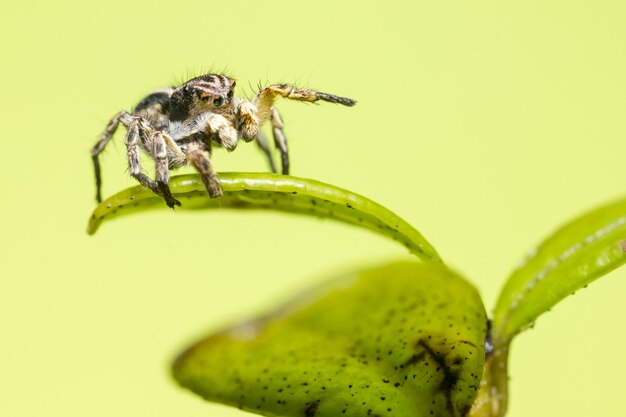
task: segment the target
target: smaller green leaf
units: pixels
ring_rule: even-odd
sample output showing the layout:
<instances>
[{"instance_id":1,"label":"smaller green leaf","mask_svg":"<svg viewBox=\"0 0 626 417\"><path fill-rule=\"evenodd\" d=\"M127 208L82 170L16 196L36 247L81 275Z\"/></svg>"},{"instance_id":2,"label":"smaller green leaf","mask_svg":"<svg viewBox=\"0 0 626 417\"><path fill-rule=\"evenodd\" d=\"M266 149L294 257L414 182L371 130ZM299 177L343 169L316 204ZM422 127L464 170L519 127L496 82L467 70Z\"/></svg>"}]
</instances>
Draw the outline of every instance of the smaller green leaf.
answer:
<instances>
[{"instance_id":1,"label":"smaller green leaf","mask_svg":"<svg viewBox=\"0 0 626 417\"><path fill-rule=\"evenodd\" d=\"M532 324L541 314L547 311L564 298L626 262L626 200L619 201L596 209L572 221L558 230L531 253L509 278L501 292L494 314L494 338L497 343L506 344L513 336Z\"/></svg>"},{"instance_id":2,"label":"smaller green leaf","mask_svg":"<svg viewBox=\"0 0 626 417\"><path fill-rule=\"evenodd\" d=\"M267 316L240 324L212 335L191 347L176 360L173 369L174 378L182 385L209 400L236 406L245 410L268 416L301 417L362 417L366 416L459 417L467 415L476 396L484 363L484 341L486 333L486 315L478 293L468 282L441 265L432 263L399 262L345 276Z\"/></svg>"},{"instance_id":3,"label":"smaller green leaf","mask_svg":"<svg viewBox=\"0 0 626 417\"><path fill-rule=\"evenodd\" d=\"M224 193L222 197L214 199L209 198L201 180L198 175L182 175L170 178L170 190L184 204L176 211L219 208L250 209L268 209L327 218L369 229L389 237L405 246L412 253L425 260L442 262L434 248L415 228L386 208L360 195L319 181L269 173L220 173L220 179ZM94 211L89 221L87 234L94 234L103 221L129 214L154 209L168 209L162 198L140 185L122 191L103 201Z\"/></svg>"}]
</instances>

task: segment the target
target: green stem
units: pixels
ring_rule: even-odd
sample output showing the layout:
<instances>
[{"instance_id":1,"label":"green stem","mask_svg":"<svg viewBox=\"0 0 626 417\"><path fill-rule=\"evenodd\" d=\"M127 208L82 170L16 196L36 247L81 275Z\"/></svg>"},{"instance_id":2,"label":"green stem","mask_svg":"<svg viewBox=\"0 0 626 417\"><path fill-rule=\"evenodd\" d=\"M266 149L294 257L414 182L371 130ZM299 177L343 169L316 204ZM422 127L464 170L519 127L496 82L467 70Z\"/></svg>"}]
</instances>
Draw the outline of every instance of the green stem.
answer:
<instances>
[{"instance_id":1,"label":"green stem","mask_svg":"<svg viewBox=\"0 0 626 417\"><path fill-rule=\"evenodd\" d=\"M484 369L478 393L468 417L502 417L506 414L508 403L508 360L509 346L505 345L501 347L496 347L492 353L485 360Z\"/></svg>"},{"instance_id":2,"label":"green stem","mask_svg":"<svg viewBox=\"0 0 626 417\"><path fill-rule=\"evenodd\" d=\"M313 180L268 173L221 173L220 179L224 192L222 197L215 199L209 199L201 179L196 175L183 175L170 178L170 190L184 204L179 210L221 208L254 209L268 209L332 219L369 229L391 238L403 245L412 253L424 260L442 263L440 257L430 243L413 227L389 210L365 197L334 186ZM94 211L89 221L87 232L91 235L95 233L103 221L128 214L147 210L167 207L163 199L142 186L136 186L117 193L101 203Z\"/></svg>"}]
</instances>

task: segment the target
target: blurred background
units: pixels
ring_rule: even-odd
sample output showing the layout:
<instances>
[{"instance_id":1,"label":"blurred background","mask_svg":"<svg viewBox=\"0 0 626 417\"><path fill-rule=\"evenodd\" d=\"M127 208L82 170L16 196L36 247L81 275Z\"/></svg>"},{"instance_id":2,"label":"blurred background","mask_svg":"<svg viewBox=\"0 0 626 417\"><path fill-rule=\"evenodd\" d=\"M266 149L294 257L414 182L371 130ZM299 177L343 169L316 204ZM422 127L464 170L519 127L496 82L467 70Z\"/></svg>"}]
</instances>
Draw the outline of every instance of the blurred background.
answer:
<instances>
[{"instance_id":1,"label":"blurred background","mask_svg":"<svg viewBox=\"0 0 626 417\"><path fill-rule=\"evenodd\" d=\"M528 1L515 4L482 0L471 2L264 1L86 2L13 1L3 4L0 20L2 150L0 228L0 415L5 417L244 416L245 412L205 402L178 388L167 373L170 361L187 344L211 330L270 308L273 304L338 272L408 256L403 248L372 233L332 222L275 213L218 211L192 213L165 209L108 222L91 238L84 231L96 200L89 150L112 115L121 109L129 109L150 90L211 70L226 70L238 79L239 95L252 96L259 83L288 82L358 99L356 107L279 102L290 143L293 175L313 178L361 193L390 208L420 230L447 261L480 289L489 312L505 278L528 249L569 218L626 194L626 25L626 4L622 1ZM614 272L560 304L513 344L510 417L621 415L626 363L623 359L626 269ZM128 175L123 140L119 134L102 157L104 196L136 184ZM234 154L216 150L213 162L219 171L266 171L265 160L253 144L242 143Z\"/></svg>"}]
</instances>

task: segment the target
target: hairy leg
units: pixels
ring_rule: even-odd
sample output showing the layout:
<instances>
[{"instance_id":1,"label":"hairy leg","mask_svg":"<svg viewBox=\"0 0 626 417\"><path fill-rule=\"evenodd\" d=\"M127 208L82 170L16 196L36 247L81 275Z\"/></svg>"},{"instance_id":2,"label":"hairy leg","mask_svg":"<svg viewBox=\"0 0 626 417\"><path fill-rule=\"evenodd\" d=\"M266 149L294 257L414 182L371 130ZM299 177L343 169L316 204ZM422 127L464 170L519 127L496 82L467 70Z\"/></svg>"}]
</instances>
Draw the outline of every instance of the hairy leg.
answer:
<instances>
[{"instance_id":1,"label":"hairy leg","mask_svg":"<svg viewBox=\"0 0 626 417\"><path fill-rule=\"evenodd\" d=\"M139 155L140 147L140 133L137 122L133 122L129 127L126 139L127 153L130 175L132 176L144 186L158 195L162 195L156 182L141 172L141 168Z\"/></svg>"},{"instance_id":2,"label":"hairy leg","mask_svg":"<svg viewBox=\"0 0 626 417\"><path fill-rule=\"evenodd\" d=\"M273 173L277 172L273 157L266 138L264 134L260 131L258 131L257 138L257 144L262 151L265 155L268 161L270 168Z\"/></svg>"},{"instance_id":3,"label":"hairy leg","mask_svg":"<svg viewBox=\"0 0 626 417\"><path fill-rule=\"evenodd\" d=\"M196 142L191 142L187 148L187 160L200 174L205 187L211 198L219 197L223 195L222 187L210 161L210 154L203 144Z\"/></svg>"},{"instance_id":4,"label":"hairy leg","mask_svg":"<svg viewBox=\"0 0 626 417\"><path fill-rule=\"evenodd\" d=\"M171 193L168 183L169 183L169 173L166 141L163 133L159 131L155 131L151 139L152 146L151 150L152 156L155 162L155 178L159 190L165 200L168 207L173 208L182 204L179 201L175 199Z\"/></svg>"},{"instance_id":5,"label":"hairy leg","mask_svg":"<svg viewBox=\"0 0 626 417\"><path fill-rule=\"evenodd\" d=\"M279 96L287 99L308 102L325 101L350 106L357 104L354 100L330 94L307 89L301 89L288 84L271 85L259 91L253 103L257 109L257 116L261 127L271 116L271 111L275 98Z\"/></svg>"},{"instance_id":6,"label":"hairy leg","mask_svg":"<svg viewBox=\"0 0 626 417\"><path fill-rule=\"evenodd\" d=\"M271 114L272 130L275 144L281 155L282 175L289 175L289 157L287 143L285 135L283 130L284 124L280 115L277 109L273 107L271 110Z\"/></svg>"},{"instance_id":7,"label":"hairy leg","mask_svg":"<svg viewBox=\"0 0 626 417\"><path fill-rule=\"evenodd\" d=\"M121 111L114 116L109 122L97 142L92 148L90 152L92 157L96 182L96 198L97 202L102 202L101 193L101 187L102 183L101 176L101 171L99 161L99 155L104 149L113 136L117 129L122 118L127 119L130 115L125 111Z\"/></svg>"}]
</instances>

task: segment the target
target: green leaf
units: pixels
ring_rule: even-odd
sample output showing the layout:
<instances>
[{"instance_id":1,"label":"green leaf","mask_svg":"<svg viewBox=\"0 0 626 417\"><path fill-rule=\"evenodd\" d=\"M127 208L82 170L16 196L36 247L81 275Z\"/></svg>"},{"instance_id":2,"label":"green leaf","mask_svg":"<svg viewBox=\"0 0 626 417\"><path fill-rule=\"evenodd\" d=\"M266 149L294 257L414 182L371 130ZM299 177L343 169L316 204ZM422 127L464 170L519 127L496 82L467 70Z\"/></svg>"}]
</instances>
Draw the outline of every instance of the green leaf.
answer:
<instances>
[{"instance_id":1,"label":"green leaf","mask_svg":"<svg viewBox=\"0 0 626 417\"><path fill-rule=\"evenodd\" d=\"M494 338L497 343L507 343L513 336L529 326L543 313L547 311L565 297L626 262L626 199L612 204L596 209L574 220L558 230L531 253L509 278L501 292L494 314Z\"/></svg>"},{"instance_id":2,"label":"green leaf","mask_svg":"<svg viewBox=\"0 0 626 417\"><path fill-rule=\"evenodd\" d=\"M299 298L272 314L236 325L212 335L188 349L174 362L173 375L180 384L209 400L231 405L266 416L323 417L405 416L418 417L449 417L466 415L476 395L484 364L484 341L486 333L486 315L479 294L467 281L437 263L399 262L380 267L349 274Z\"/></svg>"},{"instance_id":3,"label":"green leaf","mask_svg":"<svg viewBox=\"0 0 626 417\"><path fill-rule=\"evenodd\" d=\"M425 260L441 262L441 259L433 247L419 232L399 217L384 207L362 196L334 186L313 180L268 173L221 173L220 179L224 192L222 197L210 200L200 178L196 175L182 175L171 178L170 183L171 192L184 204L179 210L221 208L252 209L269 209L328 218L366 228L389 237L405 246L412 253ZM103 221L128 214L153 209L167 209L163 199L142 186L137 186L119 192L101 203L94 211L89 221L87 232L93 235Z\"/></svg>"}]
</instances>

